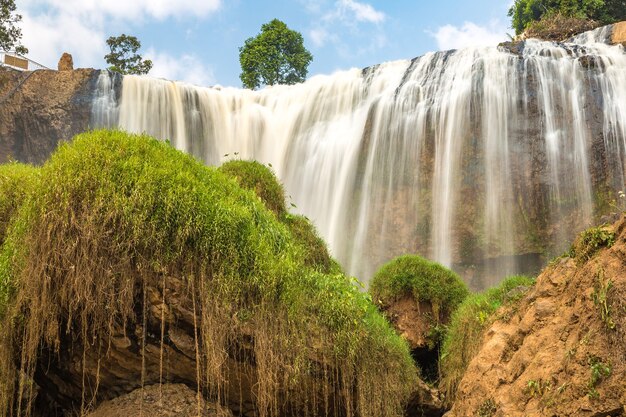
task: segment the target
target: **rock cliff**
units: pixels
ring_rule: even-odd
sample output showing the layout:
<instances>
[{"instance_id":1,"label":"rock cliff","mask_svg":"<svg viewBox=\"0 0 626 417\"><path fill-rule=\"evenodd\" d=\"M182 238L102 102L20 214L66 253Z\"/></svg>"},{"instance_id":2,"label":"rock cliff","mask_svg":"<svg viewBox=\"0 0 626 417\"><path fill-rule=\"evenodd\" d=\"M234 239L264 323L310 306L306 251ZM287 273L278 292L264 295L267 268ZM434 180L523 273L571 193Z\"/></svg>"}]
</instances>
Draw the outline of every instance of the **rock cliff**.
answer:
<instances>
[{"instance_id":1,"label":"rock cliff","mask_svg":"<svg viewBox=\"0 0 626 417\"><path fill-rule=\"evenodd\" d=\"M39 164L43 163L56 148L58 143L88 129L90 125L91 113L96 71L89 69L82 69L71 71L38 70L33 72L21 72L0 66L0 164L11 160Z\"/></svg>"},{"instance_id":2,"label":"rock cliff","mask_svg":"<svg viewBox=\"0 0 626 417\"><path fill-rule=\"evenodd\" d=\"M483 334L482 347L471 362L460 384L455 404L446 417L457 417L473 415L501 417L530 416L623 416L626 411L626 216L610 227L593 229L579 238L569 256L558 258L538 276L536 284L520 302L500 310L497 319Z\"/></svg>"}]
</instances>

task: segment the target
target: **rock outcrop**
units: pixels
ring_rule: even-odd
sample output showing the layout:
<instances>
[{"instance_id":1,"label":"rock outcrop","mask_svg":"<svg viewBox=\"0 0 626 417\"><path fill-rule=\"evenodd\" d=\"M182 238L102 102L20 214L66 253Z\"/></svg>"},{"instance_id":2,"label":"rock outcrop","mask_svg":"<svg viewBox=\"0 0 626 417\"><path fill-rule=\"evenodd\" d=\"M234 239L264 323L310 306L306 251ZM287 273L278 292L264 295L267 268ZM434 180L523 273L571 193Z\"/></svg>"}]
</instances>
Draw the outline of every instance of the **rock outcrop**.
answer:
<instances>
[{"instance_id":1,"label":"rock outcrop","mask_svg":"<svg viewBox=\"0 0 626 417\"><path fill-rule=\"evenodd\" d=\"M61 57L58 63L58 71L71 71L74 69L73 66L73 60L72 55L66 52L61 56Z\"/></svg>"},{"instance_id":2,"label":"rock outcrop","mask_svg":"<svg viewBox=\"0 0 626 417\"><path fill-rule=\"evenodd\" d=\"M80 69L73 71L38 70L33 72L21 72L7 68L0 68L0 164L11 160L39 164L44 162L56 148L58 143L90 128L91 111L97 71L91 69Z\"/></svg>"},{"instance_id":3,"label":"rock outcrop","mask_svg":"<svg viewBox=\"0 0 626 417\"><path fill-rule=\"evenodd\" d=\"M622 44L626 49L626 21L625 21L614 24L612 29L611 42L613 45Z\"/></svg>"},{"instance_id":4,"label":"rock outcrop","mask_svg":"<svg viewBox=\"0 0 626 417\"><path fill-rule=\"evenodd\" d=\"M499 317L485 333L480 351L471 362L459 386L456 403L446 417L475 415L486 416L620 416L626 413L626 216L609 229L598 228L589 236L607 243L615 242L610 248L602 248L596 253L587 252L599 246L591 240L584 254L558 259L540 275L534 288L515 306L501 310ZM580 238L574 249L581 247Z\"/></svg>"}]
</instances>

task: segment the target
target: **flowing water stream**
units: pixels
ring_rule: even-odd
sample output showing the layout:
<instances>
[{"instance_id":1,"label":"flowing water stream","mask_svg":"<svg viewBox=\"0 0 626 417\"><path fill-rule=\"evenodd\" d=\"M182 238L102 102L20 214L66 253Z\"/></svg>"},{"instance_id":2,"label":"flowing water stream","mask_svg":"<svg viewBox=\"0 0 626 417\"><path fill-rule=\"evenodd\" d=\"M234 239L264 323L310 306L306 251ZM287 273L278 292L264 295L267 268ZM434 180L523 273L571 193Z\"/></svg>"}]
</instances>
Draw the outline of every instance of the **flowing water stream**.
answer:
<instances>
[{"instance_id":1,"label":"flowing water stream","mask_svg":"<svg viewBox=\"0 0 626 417\"><path fill-rule=\"evenodd\" d=\"M492 284L506 274L528 269L523 255L549 255L564 249L576 231L584 229L601 211L609 209L616 192L625 188L626 140L626 55L623 48L596 43L604 34L596 32L560 45L530 39L517 48L475 48L427 54L414 60L390 62L362 70L343 71L327 76L316 76L301 85L272 87L257 91L228 88L202 88L183 83L135 76L116 77L102 71L93 105L93 123L97 126L116 126L132 132L145 132L164 140L214 166L232 158L253 159L271 165L285 186L291 202L314 222L335 256L349 273L367 281L383 261L404 253L419 253L461 271L479 287Z\"/></svg>"}]
</instances>

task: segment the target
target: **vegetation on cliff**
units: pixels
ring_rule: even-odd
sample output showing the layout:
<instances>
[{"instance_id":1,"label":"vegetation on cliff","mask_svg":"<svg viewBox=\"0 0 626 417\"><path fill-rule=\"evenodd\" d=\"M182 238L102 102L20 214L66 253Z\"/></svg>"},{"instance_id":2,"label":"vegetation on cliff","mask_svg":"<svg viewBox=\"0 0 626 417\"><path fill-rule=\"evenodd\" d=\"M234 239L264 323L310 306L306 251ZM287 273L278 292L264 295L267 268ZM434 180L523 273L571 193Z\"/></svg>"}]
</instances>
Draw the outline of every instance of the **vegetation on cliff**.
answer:
<instances>
[{"instance_id":1,"label":"vegetation on cliff","mask_svg":"<svg viewBox=\"0 0 626 417\"><path fill-rule=\"evenodd\" d=\"M373 299L379 303L385 305L406 296L413 297L417 303L422 302L431 303L436 320L442 315L447 316L468 296L468 290L466 285L457 274L437 263L428 260L416 255L405 255L396 258L382 266L372 279L370 289Z\"/></svg>"},{"instance_id":2,"label":"vegetation on cliff","mask_svg":"<svg viewBox=\"0 0 626 417\"><path fill-rule=\"evenodd\" d=\"M219 169L222 172L236 180L240 187L254 192L268 209L278 216L283 216L287 211L285 203L285 191L273 172L270 168L256 161L232 160L223 164Z\"/></svg>"},{"instance_id":3,"label":"vegetation on cliff","mask_svg":"<svg viewBox=\"0 0 626 417\"><path fill-rule=\"evenodd\" d=\"M515 0L508 13L512 20L512 26L518 35L535 25L542 20L551 20L560 15L560 19L567 18L571 19L572 24L576 21L584 21L592 20L596 22L595 26L612 23L626 19L626 10L623 0L532 0ZM581 26L581 31L588 30Z\"/></svg>"},{"instance_id":4,"label":"vegetation on cliff","mask_svg":"<svg viewBox=\"0 0 626 417\"><path fill-rule=\"evenodd\" d=\"M146 307L146 286L168 285L168 277L182 277L197 321L194 327L198 384L206 395L217 399L229 388L227 362L229 353L242 363L254 363L256 371L255 398L260 415L276 416L291 408L308 415L400 416L417 377L406 343L398 337L367 297L341 273L326 273L306 265L306 252L286 225L261 203L257 196L217 169L206 167L191 157L149 137L105 130L78 135L71 144L63 144L40 170L37 189L14 213L0 255L0 274L4 293L9 294L1 324L4 331L0 340L0 380L6 382L0 393L2 415L19 415L31 408L28 399L34 395L34 379L42 350L83 349L83 355L105 355L114 327L130 322L141 323ZM231 350L247 332L252 332L252 352ZM95 393L91 391L76 400L81 407ZM72 346L67 345L66 331L70 333Z\"/></svg>"},{"instance_id":5,"label":"vegetation on cliff","mask_svg":"<svg viewBox=\"0 0 626 417\"><path fill-rule=\"evenodd\" d=\"M326 244L320 237L314 225L305 216L288 213L285 202L285 193L284 189L271 168L256 161L232 160L220 165L219 170L235 179L240 187L253 191L268 209L276 215L278 220L287 226L290 231L295 242L299 244L304 256L305 265L326 273L333 272L341 272L341 267L330 255Z\"/></svg>"},{"instance_id":6,"label":"vegetation on cliff","mask_svg":"<svg viewBox=\"0 0 626 417\"><path fill-rule=\"evenodd\" d=\"M38 177L38 169L30 165L18 163L10 163L8 164L0 165L0 246L4 240L9 222L26 197L34 190Z\"/></svg>"},{"instance_id":7,"label":"vegetation on cliff","mask_svg":"<svg viewBox=\"0 0 626 417\"><path fill-rule=\"evenodd\" d=\"M482 293L472 294L463 301L453 314L445 336L440 356L440 365L441 379L439 384L447 404L450 405L454 400L457 388L469 363L478 351L481 345L482 335L483 330L488 327L495 318L496 311L502 306L510 303L519 300L534 283L534 279L523 276L513 276L506 279L496 287L489 289Z\"/></svg>"}]
</instances>

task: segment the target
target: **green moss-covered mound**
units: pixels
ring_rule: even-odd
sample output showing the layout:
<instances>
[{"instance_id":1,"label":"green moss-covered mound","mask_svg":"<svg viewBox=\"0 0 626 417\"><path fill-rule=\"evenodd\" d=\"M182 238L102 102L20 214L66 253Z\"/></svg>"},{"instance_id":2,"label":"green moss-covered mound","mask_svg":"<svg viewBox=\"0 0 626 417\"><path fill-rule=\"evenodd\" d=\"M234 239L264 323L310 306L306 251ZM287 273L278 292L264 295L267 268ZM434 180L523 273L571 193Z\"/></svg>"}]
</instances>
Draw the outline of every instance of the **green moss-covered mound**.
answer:
<instances>
[{"instance_id":1,"label":"green moss-covered mound","mask_svg":"<svg viewBox=\"0 0 626 417\"><path fill-rule=\"evenodd\" d=\"M430 302L436 317L449 315L468 295L468 290L466 285L457 274L439 264L425 259L416 255L405 255L396 258L381 267L372 280L370 286L370 292L374 300L384 305L388 305L394 301L407 296L413 296L417 302Z\"/></svg>"},{"instance_id":2,"label":"green moss-covered mound","mask_svg":"<svg viewBox=\"0 0 626 417\"><path fill-rule=\"evenodd\" d=\"M32 396L30 380L37 372L41 351L84 350L83 358L106 355L113 329L128 323L141 323L146 309L146 287L167 286L170 277L182 278L196 323L197 384L210 395L222 396L233 384L225 362L232 346L242 339L242 327L254 341L250 352L240 352L236 363L253 363L257 375L254 398L261 415L278 416L296 408L301 415L325 415L331 407L338 415L400 416L417 375L407 348L370 301L343 274L326 274L306 265L302 245L296 242L291 231L250 192L220 170L209 168L153 138L114 131L99 131L78 135L71 144L63 144L40 170L41 184L13 216L0 256L0 273L10 294L5 315L0 320L0 381L7 381L0 394L0 414L17 415L24 412L18 408ZM95 395L98 384L84 387L83 402ZM68 347L66 332L71 334Z\"/></svg>"},{"instance_id":3,"label":"green moss-covered mound","mask_svg":"<svg viewBox=\"0 0 626 417\"><path fill-rule=\"evenodd\" d=\"M519 300L534 283L534 279L523 276L511 276L506 279L498 286L481 293L471 295L464 300L453 314L445 336L440 356L440 364L441 374L440 387L448 404L452 403L459 383L470 361L476 354L481 342L481 333L493 320L496 312L500 307Z\"/></svg>"},{"instance_id":4,"label":"green moss-covered mound","mask_svg":"<svg viewBox=\"0 0 626 417\"><path fill-rule=\"evenodd\" d=\"M222 165L219 170L234 178L242 188L253 191L268 209L276 214L279 220L289 228L296 243L300 244L304 257L305 265L325 273L336 272L341 272L340 266L330 255L326 244L319 236L313 224L305 216L288 213L285 204L284 191L283 187L271 168L256 161L232 160Z\"/></svg>"},{"instance_id":5,"label":"green moss-covered mound","mask_svg":"<svg viewBox=\"0 0 626 417\"><path fill-rule=\"evenodd\" d=\"M38 179L38 168L28 165L17 163L10 163L8 164L0 165L0 245L3 242L9 222L16 210L22 203L26 197L34 190Z\"/></svg>"},{"instance_id":6,"label":"green moss-covered mound","mask_svg":"<svg viewBox=\"0 0 626 417\"><path fill-rule=\"evenodd\" d=\"M341 268L337 262L331 257L325 242L320 238L314 226L309 219L301 215L286 214L281 220L289 228L296 243L301 245L304 255L304 264L325 273L341 273Z\"/></svg>"},{"instance_id":7,"label":"green moss-covered mound","mask_svg":"<svg viewBox=\"0 0 626 417\"><path fill-rule=\"evenodd\" d=\"M235 179L242 188L254 191L268 209L275 213L278 217L286 213L285 200L285 193L282 185L278 180L272 170L268 167L256 161L232 160L223 164L218 170Z\"/></svg>"}]
</instances>

